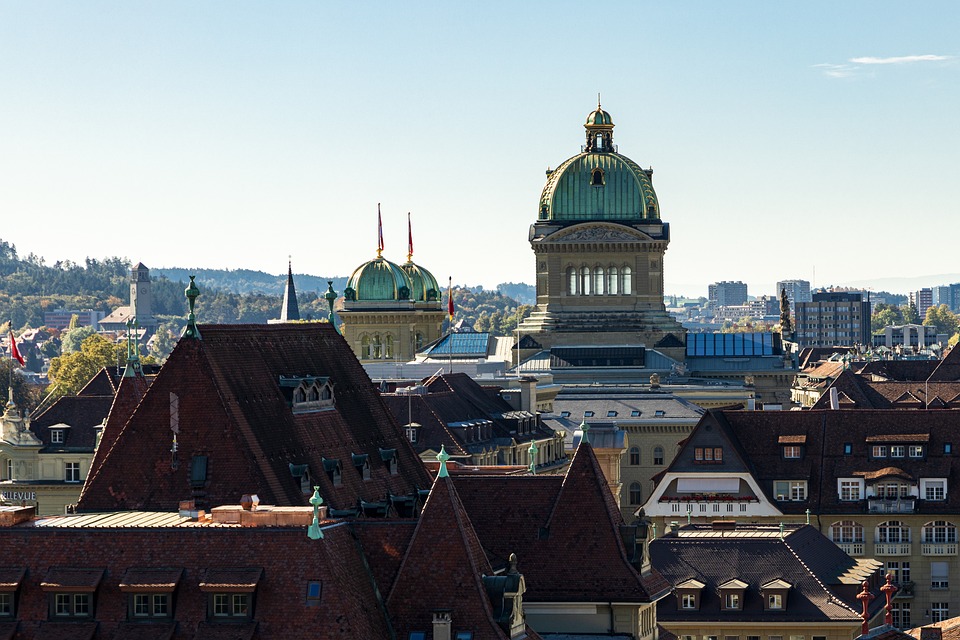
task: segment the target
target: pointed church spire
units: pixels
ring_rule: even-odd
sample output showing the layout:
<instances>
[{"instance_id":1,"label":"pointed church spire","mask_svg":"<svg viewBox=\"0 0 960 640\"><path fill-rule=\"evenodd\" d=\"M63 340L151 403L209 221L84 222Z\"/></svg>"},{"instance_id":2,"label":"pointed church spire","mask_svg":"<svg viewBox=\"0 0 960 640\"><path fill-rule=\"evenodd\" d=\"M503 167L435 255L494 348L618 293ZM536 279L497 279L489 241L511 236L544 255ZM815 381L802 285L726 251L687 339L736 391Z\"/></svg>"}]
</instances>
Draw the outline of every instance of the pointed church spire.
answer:
<instances>
[{"instance_id":1,"label":"pointed church spire","mask_svg":"<svg viewBox=\"0 0 960 640\"><path fill-rule=\"evenodd\" d=\"M280 322L286 322L300 320L300 315L293 277L292 270L292 262L288 257L288 275L287 282L285 287L283 301L280 316Z\"/></svg>"}]
</instances>

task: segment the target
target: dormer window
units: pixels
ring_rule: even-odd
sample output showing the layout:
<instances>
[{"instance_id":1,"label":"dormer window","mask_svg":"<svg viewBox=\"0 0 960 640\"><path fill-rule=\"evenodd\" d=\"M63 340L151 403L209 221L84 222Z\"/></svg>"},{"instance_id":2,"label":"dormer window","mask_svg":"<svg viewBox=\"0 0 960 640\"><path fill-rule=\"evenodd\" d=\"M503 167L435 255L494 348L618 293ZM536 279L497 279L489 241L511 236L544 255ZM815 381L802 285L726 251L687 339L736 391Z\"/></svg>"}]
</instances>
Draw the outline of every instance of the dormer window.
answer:
<instances>
[{"instance_id":1,"label":"dormer window","mask_svg":"<svg viewBox=\"0 0 960 640\"><path fill-rule=\"evenodd\" d=\"M871 457L876 458L887 458L887 449L886 445L874 445L871 450Z\"/></svg>"},{"instance_id":2,"label":"dormer window","mask_svg":"<svg viewBox=\"0 0 960 640\"><path fill-rule=\"evenodd\" d=\"M911 445L909 448L909 456L912 458L921 458L924 456L923 445Z\"/></svg>"},{"instance_id":3,"label":"dormer window","mask_svg":"<svg viewBox=\"0 0 960 640\"><path fill-rule=\"evenodd\" d=\"M721 606L723 611L741 611L743 606L744 593L748 586L747 583L738 579L732 579L717 586L718 593L721 598Z\"/></svg>"},{"instance_id":4,"label":"dormer window","mask_svg":"<svg viewBox=\"0 0 960 640\"><path fill-rule=\"evenodd\" d=\"M253 618L255 592L263 572L261 568L252 568L248 569L224 569L208 570L199 584L200 590L207 595L208 621L245 621Z\"/></svg>"},{"instance_id":5,"label":"dormer window","mask_svg":"<svg viewBox=\"0 0 960 640\"><path fill-rule=\"evenodd\" d=\"M701 591L706 584L691 578L676 585L675 589L678 601L678 610L683 611L694 611L699 610Z\"/></svg>"},{"instance_id":6,"label":"dormer window","mask_svg":"<svg viewBox=\"0 0 960 640\"><path fill-rule=\"evenodd\" d=\"M279 382L281 391L286 398L294 413L301 413L333 409L335 405L332 384L328 377L312 376L281 376Z\"/></svg>"},{"instance_id":7,"label":"dormer window","mask_svg":"<svg viewBox=\"0 0 960 640\"><path fill-rule=\"evenodd\" d=\"M761 590L764 600L764 609L770 611L782 611L786 610L787 604L787 596L792 585L784 580L778 579L767 583L761 586Z\"/></svg>"},{"instance_id":8,"label":"dormer window","mask_svg":"<svg viewBox=\"0 0 960 640\"><path fill-rule=\"evenodd\" d=\"M335 487L342 486L342 467L339 460L333 459L322 458L324 470L331 482Z\"/></svg>"},{"instance_id":9,"label":"dormer window","mask_svg":"<svg viewBox=\"0 0 960 640\"><path fill-rule=\"evenodd\" d=\"M784 445L783 448L783 457L786 459L797 459L801 458L801 447L798 445Z\"/></svg>"},{"instance_id":10,"label":"dormer window","mask_svg":"<svg viewBox=\"0 0 960 640\"><path fill-rule=\"evenodd\" d=\"M605 186L604 174L603 170L599 168L595 168L592 172L591 183L592 186ZM600 149L602 145L601 139L599 135L597 138L597 148Z\"/></svg>"},{"instance_id":11,"label":"dormer window","mask_svg":"<svg viewBox=\"0 0 960 640\"><path fill-rule=\"evenodd\" d=\"M88 619L93 618L95 605L94 597L104 572L104 569L60 568L51 568L41 583L41 588L49 594L49 612L51 620L65 620Z\"/></svg>"},{"instance_id":12,"label":"dormer window","mask_svg":"<svg viewBox=\"0 0 960 640\"><path fill-rule=\"evenodd\" d=\"M51 444L64 444L64 429L54 429L50 431L51 436L50 440Z\"/></svg>"},{"instance_id":13,"label":"dormer window","mask_svg":"<svg viewBox=\"0 0 960 640\"><path fill-rule=\"evenodd\" d=\"M368 454L351 454L352 461L353 465L361 476L363 480L369 480L371 476L370 473L370 467L368 458Z\"/></svg>"},{"instance_id":14,"label":"dormer window","mask_svg":"<svg viewBox=\"0 0 960 640\"><path fill-rule=\"evenodd\" d=\"M299 483L301 492L305 495L312 495L312 486L311 476L308 464L299 464L287 463L292 477Z\"/></svg>"},{"instance_id":15,"label":"dormer window","mask_svg":"<svg viewBox=\"0 0 960 640\"><path fill-rule=\"evenodd\" d=\"M387 466L391 475L398 475L398 468L397 449L379 449L381 459Z\"/></svg>"},{"instance_id":16,"label":"dormer window","mask_svg":"<svg viewBox=\"0 0 960 640\"><path fill-rule=\"evenodd\" d=\"M119 585L120 590L127 595L128 620L170 620L173 615L173 594L183 573L183 569L145 568L129 568L125 573Z\"/></svg>"}]
</instances>

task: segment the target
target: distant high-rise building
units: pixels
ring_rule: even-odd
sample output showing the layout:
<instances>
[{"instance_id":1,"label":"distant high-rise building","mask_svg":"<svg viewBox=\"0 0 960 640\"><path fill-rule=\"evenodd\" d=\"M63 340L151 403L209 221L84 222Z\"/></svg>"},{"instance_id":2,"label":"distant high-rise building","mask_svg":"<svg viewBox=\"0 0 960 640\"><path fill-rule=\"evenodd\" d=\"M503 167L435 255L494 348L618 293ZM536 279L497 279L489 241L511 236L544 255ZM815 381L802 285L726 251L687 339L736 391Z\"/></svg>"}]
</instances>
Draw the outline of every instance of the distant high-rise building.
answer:
<instances>
[{"instance_id":1,"label":"distant high-rise building","mask_svg":"<svg viewBox=\"0 0 960 640\"><path fill-rule=\"evenodd\" d=\"M916 307L919 317L921 321L925 318L927 311L933 304L933 290L930 288L923 288L909 294L910 303Z\"/></svg>"},{"instance_id":2,"label":"distant high-rise building","mask_svg":"<svg viewBox=\"0 0 960 640\"><path fill-rule=\"evenodd\" d=\"M809 281L798 279L792 279L777 282L775 296L779 299L780 291L785 291L788 299L792 306L797 302L808 302L812 301L810 285Z\"/></svg>"},{"instance_id":3,"label":"distant high-rise building","mask_svg":"<svg viewBox=\"0 0 960 640\"><path fill-rule=\"evenodd\" d=\"M932 288L932 304L936 306L945 304L954 312L960 311L960 283L953 283L955 284L937 286Z\"/></svg>"},{"instance_id":4,"label":"distant high-rise building","mask_svg":"<svg viewBox=\"0 0 960 640\"><path fill-rule=\"evenodd\" d=\"M869 300L864 300L862 293L846 292L818 292L813 294L811 302L799 302L795 304L796 326L795 337L801 347L816 346L851 346L859 344L871 345L871 313Z\"/></svg>"},{"instance_id":5,"label":"distant high-rise building","mask_svg":"<svg viewBox=\"0 0 960 640\"><path fill-rule=\"evenodd\" d=\"M734 306L746 304L748 296L747 291L747 285L740 281L722 281L709 285L708 294L711 307L715 308L719 306Z\"/></svg>"}]
</instances>

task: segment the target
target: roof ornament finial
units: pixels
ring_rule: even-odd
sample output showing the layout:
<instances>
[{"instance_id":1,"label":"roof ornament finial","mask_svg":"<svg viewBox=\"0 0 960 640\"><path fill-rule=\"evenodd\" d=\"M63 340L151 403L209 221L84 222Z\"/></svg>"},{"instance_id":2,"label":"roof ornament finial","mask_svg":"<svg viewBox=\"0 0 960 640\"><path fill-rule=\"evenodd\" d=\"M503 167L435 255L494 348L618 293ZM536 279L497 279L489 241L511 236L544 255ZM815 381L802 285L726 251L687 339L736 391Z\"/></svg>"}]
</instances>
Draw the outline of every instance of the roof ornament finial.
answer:
<instances>
[{"instance_id":1,"label":"roof ornament finial","mask_svg":"<svg viewBox=\"0 0 960 640\"><path fill-rule=\"evenodd\" d=\"M412 263L412 258L414 250L413 246L411 216L410 212L408 212L408 248L407 261Z\"/></svg>"},{"instance_id":2,"label":"roof ornament finial","mask_svg":"<svg viewBox=\"0 0 960 640\"><path fill-rule=\"evenodd\" d=\"M806 516L806 524L810 526L810 521L811 511L808 507L805 512Z\"/></svg>"},{"instance_id":3,"label":"roof ornament finial","mask_svg":"<svg viewBox=\"0 0 960 640\"><path fill-rule=\"evenodd\" d=\"M322 504L323 500L319 493L319 486L314 486L314 492L309 501L309 502L313 508L313 517L311 525L308 528L308 537L313 540L323 539L324 535L319 526L319 508Z\"/></svg>"},{"instance_id":4,"label":"roof ornament finial","mask_svg":"<svg viewBox=\"0 0 960 640\"><path fill-rule=\"evenodd\" d=\"M868 610L869 602L875 598L873 594L869 592L869 584L867 581L863 581L861 585L862 591L855 597L862 603L862 612L861 616L862 620L861 630L863 635L869 634L869 614Z\"/></svg>"},{"instance_id":5,"label":"roof ornament finial","mask_svg":"<svg viewBox=\"0 0 960 640\"><path fill-rule=\"evenodd\" d=\"M784 532L785 526L784 528L784 523L781 521L779 524L779 534L781 541L784 540Z\"/></svg>"},{"instance_id":6,"label":"roof ornament finial","mask_svg":"<svg viewBox=\"0 0 960 640\"><path fill-rule=\"evenodd\" d=\"M601 94L598 90L598 103L597 108L600 109L601 107Z\"/></svg>"},{"instance_id":7,"label":"roof ornament finial","mask_svg":"<svg viewBox=\"0 0 960 640\"><path fill-rule=\"evenodd\" d=\"M686 512L687 524L690 525L692 521L692 507L689 503L687 506Z\"/></svg>"},{"instance_id":8,"label":"roof ornament finial","mask_svg":"<svg viewBox=\"0 0 960 640\"><path fill-rule=\"evenodd\" d=\"M532 474L536 475L537 458L537 454L539 450L536 446L535 441L531 441L529 449L529 470Z\"/></svg>"},{"instance_id":9,"label":"roof ornament finial","mask_svg":"<svg viewBox=\"0 0 960 640\"><path fill-rule=\"evenodd\" d=\"M334 304L338 295L332 286L332 280L328 280L328 289L324 295L324 297L328 303L329 311L328 320L334 327L339 332L336 326L334 315Z\"/></svg>"},{"instance_id":10,"label":"roof ornament finial","mask_svg":"<svg viewBox=\"0 0 960 640\"><path fill-rule=\"evenodd\" d=\"M436 457L440 464L440 466L438 474L438 478L442 478L449 477L447 466L447 462L450 458L450 456L445 450L444 445L442 445L440 451Z\"/></svg>"},{"instance_id":11,"label":"roof ornament finial","mask_svg":"<svg viewBox=\"0 0 960 640\"><path fill-rule=\"evenodd\" d=\"M590 443L588 432L590 427L586 422L584 417L580 425L580 429L582 434L581 439L581 443Z\"/></svg>"},{"instance_id":12,"label":"roof ornament finial","mask_svg":"<svg viewBox=\"0 0 960 640\"><path fill-rule=\"evenodd\" d=\"M378 236L377 259L382 258L382 254L384 249L383 233L382 226L382 219L380 207L380 203L378 203Z\"/></svg>"},{"instance_id":13,"label":"roof ornament finial","mask_svg":"<svg viewBox=\"0 0 960 640\"><path fill-rule=\"evenodd\" d=\"M885 583L879 588L885 597L886 603L884 608L885 612L884 621L886 625L893 625L891 599L898 590L898 587L892 584L893 575L891 573L887 573L885 577Z\"/></svg>"},{"instance_id":14,"label":"roof ornament finial","mask_svg":"<svg viewBox=\"0 0 960 640\"><path fill-rule=\"evenodd\" d=\"M181 337L201 339L199 331L196 324L195 307L196 298L200 296L200 291L195 282L195 276L191 274L189 286L184 291L185 295L188 299L189 307L189 312L187 324Z\"/></svg>"}]
</instances>

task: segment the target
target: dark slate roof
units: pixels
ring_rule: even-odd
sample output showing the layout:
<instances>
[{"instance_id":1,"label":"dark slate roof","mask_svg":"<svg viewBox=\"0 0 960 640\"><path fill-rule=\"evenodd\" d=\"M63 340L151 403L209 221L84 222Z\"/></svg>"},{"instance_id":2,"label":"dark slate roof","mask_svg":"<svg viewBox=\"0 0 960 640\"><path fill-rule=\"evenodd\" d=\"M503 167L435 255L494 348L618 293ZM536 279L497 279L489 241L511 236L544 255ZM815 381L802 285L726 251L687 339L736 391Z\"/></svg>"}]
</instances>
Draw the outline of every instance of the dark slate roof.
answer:
<instances>
[{"instance_id":1,"label":"dark slate roof","mask_svg":"<svg viewBox=\"0 0 960 640\"><path fill-rule=\"evenodd\" d=\"M514 408L493 391L482 386L464 373L443 374L432 379L425 395L415 395L381 394L384 401L400 424L413 422L421 425L421 431L415 447L418 451L437 450L443 445L452 457L466 456L479 447L496 448L495 439L500 438L512 438L521 443L537 437L548 437L552 433L534 416L530 416L537 421L538 431L526 434L510 433L516 430L515 421L509 417ZM467 442L458 430L448 427L451 423L464 422L472 420L488 420L492 422L491 439Z\"/></svg>"},{"instance_id":2,"label":"dark slate roof","mask_svg":"<svg viewBox=\"0 0 960 640\"><path fill-rule=\"evenodd\" d=\"M96 433L108 414L113 401L113 396L80 395L61 397L31 422L31 431L49 448L93 451L96 444ZM50 445L50 427L58 424L68 424L70 429L64 429L64 440L62 444Z\"/></svg>"},{"instance_id":3,"label":"dark slate roof","mask_svg":"<svg viewBox=\"0 0 960 640\"><path fill-rule=\"evenodd\" d=\"M906 381L886 380L876 381L848 370L842 372L830 386L837 389L840 400L840 408L886 409L960 408L960 381ZM817 409L826 409L830 407L829 394L825 393L812 408Z\"/></svg>"},{"instance_id":4,"label":"dark slate roof","mask_svg":"<svg viewBox=\"0 0 960 640\"><path fill-rule=\"evenodd\" d=\"M256 493L264 504L305 505L309 496L301 492L300 480L292 476L289 464L308 465L312 483L317 484L327 505L339 509L354 507L358 500L384 501L388 494L407 495L430 485L430 477L343 338L327 323L265 325L200 325L201 340L181 340L125 425L111 437L112 445L94 466L96 472L87 478L78 506L80 510L175 509L180 500L195 498L199 505L238 504L242 495ZM334 386L335 409L293 413L278 382L281 376L314 376L330 378ZM202 487L191 487L191 462L194 456L207 456L207 478ZM178 457L172 457L171 393L179 402ZM335 486L324 471L323 459L338 460L342 468L342 486ZM372 478L365 481L353 466L351 454L368 454ZM381 461L380 449L397 449L399 474L391 476L388 463Z\"/></svg>"},{"instance_id":5,"label":"dark slate roof","mask_svg":"<svg viewBox=\"0 0 960 640\"><path fill-rule=\"evenodd\" d=\"M68 637L48 624L49 593L41 591L40 583L48 580L52 567L70 566L76 572L98 577L95 623L90 623L102 638L166 638L166 628L127 628L128 596L118 588L131 564L177 568L183 572L173 596L174 622L187 639L207 620L207 600L199 585L206 575L237 567L263 570L257 585L252 624L261 638L316 637L320 629L325 638L390 638L391 632L363 558L348 525L325 526L323 540L309 540L303 527L233 527L229 526L155 527L71 527L71 517L61 517L57 526L37 526L34 522L0 530L0 541L9 559L27 569L18 597L19 637L27 639L46 637ZM312 580L322 581L321 606L305 607L306 584ZM79 629L86 623L68 622L67 629ZM234 625L210 625L220 628ZM213 635L196 635L205 639Z\"/></svg>"},{"instance_id":6,"label":"dark slate roof","mask_svg":"<svg viewBox=\"0 0 960 640\"><path fill-rule=\"evenodd\" d=\"M960 350L955 345L943 359L929 378L930 381L946 382L947 381L960 381Z\"/></svg>"},{"instance_id":7,"label":"dark slate roof","mask_svg":"<svg viewBox=\"0 0 960 640\"><path fill-rule=\"evenodd\" d=\"M912 477L946 477L950 487L960 484L960 465L952 454L944 454L944 443L957 444L960 431L960 410L863 410L851 409L772 412L750 411L713 411L706 414L668 470L678 472L688 470L690 456L683 453L708 433L715 433L718 426L738 454L732 457L725 451L723 464L710 465L713 472L739 471L743 463L773 503L773 480L808 480L808 498L804 501L777 502L777 506L786 513L803 514L808 507L813 513L832 514L867 513L867 501L841 502L837 492L836 477L877 477L877 473L894 465ZM924 458L871 459L870 447L885 438L890 442L917 442L925 446ZM960 512L960 492L949 491L945 502L917 500L916 512L934 514ZM779 439L785 436L806 436L800 459L783 459ZM849 442L853 454L844 455L844 447Z\"/></svg>"},{"instance_id":8,"label":"dark slate roof","mask_svg":"<svg viewBox=\"0 0 960 640\"><path fill-rule=\"evenodd\" d=\"M722 619L746 622L775 620L792 622L843 621L855 622L860 619L856 594L859 590L859 583L841 584L840 577L858 564L812 526L787 527L783 540L771 527L766 535L750 536L750 531L717 535L707 527L685 527L678 532L653 540L650 545L651 559L673 587L692 578L707 585L700 591L700 606L698 611L679 610L677 597L668 597L658 602L657 617L660 622ZM784 612L768 612L764 610L760 586L776 580L783 580L790 584ZM717 587L734 578L749 584L744 593L741 612L721 611L722 600ZM879 577L875 577L874 593L879 586ZM872 603L874 608L880 607L879 598Z\"/></svg>"},{"instance_id":9,"label":"dark slate roof","mask_svg":"<svg viewBox=\"0 0 960 640\"><path fill-rule=\"evenodd\" d=\"M891 380L910 381L926 380L937 368L939 361L933 360L879 360L865 363L857 368L857 372L862 375L875 376Z\"/></svg>"},{"instance_id":10,"label":"dark slate roof","mask_svg":"<svg viewBox=\"0 0 960 640\"><path fill-rule=\"evenodd\" d=\"M457 611L456 628L473 630L475 640L506 640L509 636L494 620L491 604L482 580L482 575L492 575L493 571L460 501L450 476L437 479L428 498L387 600L389 614L399 638L407 638L411 631L432 629L432 610Z\"/></svg>"},{"instance_id":11,"label":"dark slate roof","mask_svg":"<svg viewBox=\"0 0 960 640\"><path fill-rule=\"evenodd\" d=\"M495 566L504 566L511 553L516 553L528 586L528 596L525 600L540 602L649 602L661 596L669 587L655 570L641 576L628 561L618 528L623 521L591 447L580 445L565 476L541 476L455 477L457 491L487 555ZM557 562L557 549L565 550L563 562Z\"/></svg>"}]
</instances>

